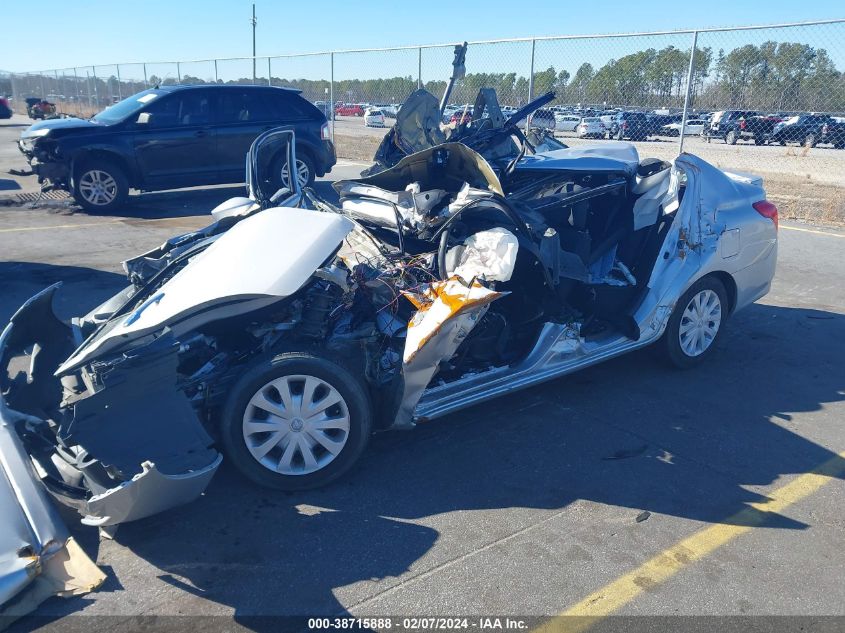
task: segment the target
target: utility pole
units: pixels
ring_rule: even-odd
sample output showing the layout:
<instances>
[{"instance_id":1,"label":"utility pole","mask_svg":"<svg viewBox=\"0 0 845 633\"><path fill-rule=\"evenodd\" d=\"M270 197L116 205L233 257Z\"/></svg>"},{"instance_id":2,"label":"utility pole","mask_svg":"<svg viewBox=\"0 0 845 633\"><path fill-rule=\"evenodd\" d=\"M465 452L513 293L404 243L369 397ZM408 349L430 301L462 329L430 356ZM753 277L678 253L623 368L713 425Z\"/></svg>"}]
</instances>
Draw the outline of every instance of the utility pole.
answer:
<instances>
[{"instance_id":1,"label":"utility pole","mask_svg":"<svg viewBox=\"0 0 845 633\"><path fill-rule=\"evenodd\" d=\"M252 39L253 73L253 85L256 81L256 28L257 22L255 10L255 5L253 2L252 9L252 18L251 22L252 26Z\"/></svg>"}]
</instances>

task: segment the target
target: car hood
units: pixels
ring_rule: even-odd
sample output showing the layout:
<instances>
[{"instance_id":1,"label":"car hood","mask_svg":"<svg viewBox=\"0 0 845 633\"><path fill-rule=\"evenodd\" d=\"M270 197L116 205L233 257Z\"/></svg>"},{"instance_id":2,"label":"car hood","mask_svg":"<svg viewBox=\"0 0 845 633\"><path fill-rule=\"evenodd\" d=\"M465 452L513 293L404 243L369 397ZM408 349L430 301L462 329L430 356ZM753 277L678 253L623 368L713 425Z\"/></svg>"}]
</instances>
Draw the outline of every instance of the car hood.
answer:
<instances>
[{"instance_id":1,"label":"car hood","mask_svg":"<svg viewBox=\"0 0 845 633\"><path fill-rule=\"evenodd\" d=\"M176 338L207 323L252 311L294 294L339 247L354 225L352 221L341 215L296 208L280 207L265 210L241 221L223 234L165 283L148 295L132 312L114 317L103 325L58 368L55 375L62 375L106 353L132 347L168 327Z\"/></svg>"},{"instance_id":2,"label":"car hood","mask_svg":"<svg viewBox=\"0 0 845 633\"><path fill-rule=\"evenodd\" d=\"M544 170L554 170L604 172L622 172L629 176L635 173L640 160L636 149L631 143L612 141L598 144L583 145L576 148L570 148L551 151L523 157L516 166L517 171Z\"/></svg>"},{"instance_id":3,"label":"car hood","mask_svg":"<svg viewBox=\"0 0 845 633\"><path fill-rule=\"evenodd\" d=\"M71 118L56 118L38 122L30 126L21 133L21 138L24 139L44 135L36 133L42 130L47 130L60 132L73 130L92 129L90 128L104 129L104 125L87 119Z\"/></svg>"}]
</instances>

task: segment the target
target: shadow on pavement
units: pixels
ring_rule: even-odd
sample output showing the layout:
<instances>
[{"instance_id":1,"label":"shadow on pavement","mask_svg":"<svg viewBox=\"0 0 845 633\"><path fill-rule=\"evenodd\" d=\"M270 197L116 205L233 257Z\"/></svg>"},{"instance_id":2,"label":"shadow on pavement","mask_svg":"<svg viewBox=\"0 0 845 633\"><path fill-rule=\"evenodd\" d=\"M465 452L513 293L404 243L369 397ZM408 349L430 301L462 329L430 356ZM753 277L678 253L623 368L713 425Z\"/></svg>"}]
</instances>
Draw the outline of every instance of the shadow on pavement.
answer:
<instances>
[{"instance_id":1,"label":"shadow on pavement","mask_svg":"<svg viewBox=\"0 0 845 633\"><path fill-rule=\"evenodd\" d=\"M770 485L784 475L807 472L836 455L813 440L823 436L845 448L845 434L824 406L845 399L845 367L837 341L845 340L845 315L801 308L753 305L733 319L711 358L703 366L682 373L665 367L646 350L459 413L408 432L376 436L358 469L324 490L287 494L254 487L225 464L203 498L191 505L119 528L116 541L159 570L159 579L192 594L234 609L237 616L344 613L334 591L350 584L389 579L378 590L394 584L431 550L441 533L425 524L452 512L451 540L465 527L469 535L454 547L500 538L508 526L460 516L465 511L528 508L558 511L579 500L667 515L708 523L723 522L750 503L766 499L748 487ZM47 602L38 614L54 618L81 609L91 597ZM802 530L807 524L775 513L763 527ZM73 528L89 553L96 554L97 542L94 530ZM69 267L42 273L73 280L81 271ZM115 281L105 273L96 279L103 291ZM121 578L110 578L103 590L119 590ZM796 425L794 413L819 413L801 417L804 427ZM90 620L91 630L110 626ZM8 279L9 268L0 269L0 278ZM432 564L424 562L414 574Z\"/></svg>"}]
</instances>

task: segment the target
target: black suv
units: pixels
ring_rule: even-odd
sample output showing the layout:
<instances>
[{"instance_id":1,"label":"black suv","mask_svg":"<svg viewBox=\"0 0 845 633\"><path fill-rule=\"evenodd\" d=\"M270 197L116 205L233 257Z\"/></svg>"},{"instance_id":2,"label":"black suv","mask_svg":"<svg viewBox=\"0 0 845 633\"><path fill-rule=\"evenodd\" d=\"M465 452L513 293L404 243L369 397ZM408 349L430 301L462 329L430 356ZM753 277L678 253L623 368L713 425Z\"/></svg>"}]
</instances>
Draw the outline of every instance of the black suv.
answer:
<instances>
[{"instance_id":1,"label":"black suv","mask_svg":"<svg viewBox=\"0 0 845 633\"><path fill-rule=\"evenodd\" d=\"M819 143L831 143L838 148L845 146L845 127L828 115L814 115L809 114L795 116L776 125L767 140L784 145L788 142L796 142L808 147L813 147Z\"/></svg>"},{"instance_id":2,"label":"black suv","mask_svg":"<svg viewBox=\"0 0 845 633\"><path fill-rule=\"evenodd\" d=\"M624 111L617 114L611 121L610 129L608 131L609 138L620 140L627 138L636 141L646 140L650 133L651 124L647 113L639 112Z\"/></svg>"},{"instance_id":3,"label":"black suv","mask_svg":"<svg viewBox=\"0 0 845 633\"><path fill-rule=\"evenodd\" d=\"M243 182L245 156L253 140L264 131L279 126L293 126L296 135L297 177L301 186L311 185L315 177L329 172L337 161L325 115L315 106L300 96L298 90L252 85L197 85L159 87L138 93L104 110L88 120L72 118L50 120L34 124L22 133L19 147L42 182L47 179L55 186L69 190L80 205L90 210L108 211L121 204L131 188L148 191L202 185ZM267 178L280 188L288 179L283 156L273 160Z\"/></svg>"}]
</instances>

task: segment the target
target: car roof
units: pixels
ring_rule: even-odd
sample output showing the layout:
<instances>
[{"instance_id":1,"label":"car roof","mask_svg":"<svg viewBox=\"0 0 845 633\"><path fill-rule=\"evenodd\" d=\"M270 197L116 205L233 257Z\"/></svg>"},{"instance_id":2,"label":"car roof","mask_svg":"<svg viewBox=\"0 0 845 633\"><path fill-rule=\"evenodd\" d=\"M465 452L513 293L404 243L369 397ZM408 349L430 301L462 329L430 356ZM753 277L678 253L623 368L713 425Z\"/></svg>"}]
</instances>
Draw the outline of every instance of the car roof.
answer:
<instances>
[{"instance_id":1,"label":"car roof","mask_svg":"<svg viewBox=\"0 0 845 633\"><path fill-rule=\"evenodd\" d=\"M302 91L296 88L270 86L262 85L238 84L171 84L173 85L157 86L158 90L169 92L197 89L209 89L220 90L237 89L266 90L270 89L287 92L299 95Z\"/></svg>"}]
</instances>

